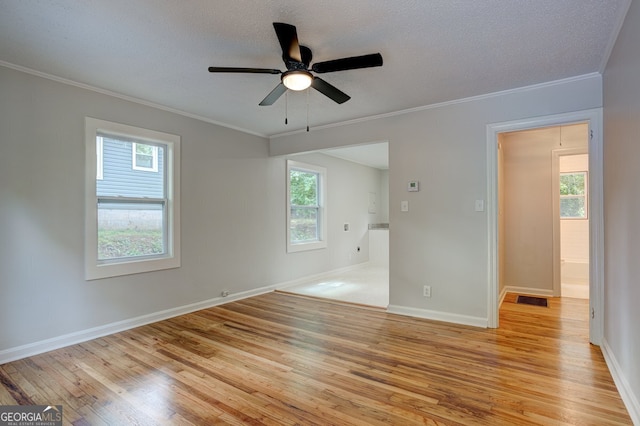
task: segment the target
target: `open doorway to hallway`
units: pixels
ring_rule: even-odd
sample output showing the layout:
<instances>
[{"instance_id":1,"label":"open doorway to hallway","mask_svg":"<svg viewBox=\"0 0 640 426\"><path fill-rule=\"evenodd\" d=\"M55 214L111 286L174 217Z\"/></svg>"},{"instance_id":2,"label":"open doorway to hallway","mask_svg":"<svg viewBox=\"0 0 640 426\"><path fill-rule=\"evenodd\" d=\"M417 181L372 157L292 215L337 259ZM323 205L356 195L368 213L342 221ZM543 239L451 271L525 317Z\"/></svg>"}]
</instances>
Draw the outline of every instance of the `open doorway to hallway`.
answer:
<instances>
[{"instance_id":1,"label":"open doorway to hallway","mask_svg":"<svg viewBox=\"0 0 640 426\"><path fill-rule=\"evenodd\" d=\"M589 162L589 186L588 190L589 230L589 340L592 344L601 345L603 332L604 270L603 167L602 108L539 117L525 118L507 122L487 124L487 195L489 208L487 209L489 253L488 265L489 269L488 290L488 326L494 328L499 326L499 307L504 297L506 288L504 281L503 265L499 261L501 252L505 249L502 240L505 231L500 232L499 215L504 199L500 200L499 189L502 178L499 165L503 156L498 148L501 144L502 134L526 130L531 130L582 123L587 125L587 130ZM554 270L554 277L560 277L560 262ZM551 248L559 252L559 246Z\"/></svg>"},{"instance_id":2,"label":"open doorway to hallway","mask_svg":"<svg viewBox=\"0 0 640 426\"><path fill-rule=\"evenodd\" d=\"M500 133L498 146L498 182L499 272L501 293L521 293L539 296L589 298L589 288L588 141L589 127L587 123L580 123Z\"/></svg>"}]
</instances>

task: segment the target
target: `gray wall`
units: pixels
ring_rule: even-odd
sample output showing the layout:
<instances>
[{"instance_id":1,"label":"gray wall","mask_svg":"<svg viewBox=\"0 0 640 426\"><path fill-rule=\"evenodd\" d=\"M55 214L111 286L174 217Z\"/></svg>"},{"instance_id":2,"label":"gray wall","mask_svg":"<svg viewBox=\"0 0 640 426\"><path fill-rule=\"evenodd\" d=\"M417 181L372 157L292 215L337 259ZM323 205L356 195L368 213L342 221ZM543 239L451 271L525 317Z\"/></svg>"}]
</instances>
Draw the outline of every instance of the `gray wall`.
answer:
<instances>
[{"instance_id":1,"label":"gray wall","mask_svg":"<svg viewBox=\"0 0 640 426\"><path fill-rule=\"evenodd\" d=\"M0 354L5 350L218 297L224 288L233 294L251 290L366 261L366 253L349 258L348 254L359 241L336 237L327 250L287 255L285 242L285 158L271 158L268 154L268 140L117 98L0 67L0 230ZM84 121L85 115L182 136L182 268L92 281L84 281ZM342 162L337 173L347 173L347 162ZM329 221L335 223L345 221L346 214ZM350 181L345 179L340 182L346 192ZM365 180L362 176L358 180L358 191ZM366 175L358 165L355 174ZM352 219L352 223L363 221L360 217Z\"/></svg>"},{"instance_id":2,"label":"gray wall","mask_svg":"<svg viewBox=\"0 0 640 426\"><path fill-rule=\"evenodd\" d=\"M603 348L608 349L617 362L620 373L626 380L628 401L633 400L635 424L640 424L640 310L637 305L640 300L640 204L639 188L640 176L639 160L640 156L640 31L640 3L633 1L603 76L604 98L604 194L605 260L605 322Z\"/></svg>"},{"instance_id":3,"label":"gray wall","mask_svg":"<svg viewBox=\"0 0 640 426\"><path fill-rule=\"evenodd\" d=\"M468 317L481 321L487 319L488 269L487 212L474 212L475 199L486 199L487 189L486 151L487 124L602 107L601 77L597 74L584 78L459 102L455 102L405 114L274 138L270 142L270 154L276 155L384 140L389 140L390 305ZM420 192L406 192L407 182L420 180ZM431 299L422 297L422 286L426 284L433 286ZM400 213L400 204L404 199L410 202L410 212Z\"/></svg>"}]
</instances>

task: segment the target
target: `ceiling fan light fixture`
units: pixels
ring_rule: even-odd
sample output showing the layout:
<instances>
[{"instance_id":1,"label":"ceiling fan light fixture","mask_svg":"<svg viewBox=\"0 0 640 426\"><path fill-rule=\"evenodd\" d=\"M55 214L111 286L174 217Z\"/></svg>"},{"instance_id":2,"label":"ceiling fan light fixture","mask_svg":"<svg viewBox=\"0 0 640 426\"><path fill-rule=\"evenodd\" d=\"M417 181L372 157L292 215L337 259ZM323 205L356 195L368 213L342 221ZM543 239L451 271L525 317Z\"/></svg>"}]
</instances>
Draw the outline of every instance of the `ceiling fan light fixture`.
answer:
<instances>
[{"instance_id":1,"label":"ceiling fan light fixture","mask_svg":"<svg viewBox=\"0 0 640 426\"><path fill-rule=\"evenodd\" d=\"M282 83L289 89L296 91L301 91L307 89L311 84L313 80L313 77L311 73L305 70L291 70L293 71L288 71L282 74Z\"/></svg>"}]
</instances>

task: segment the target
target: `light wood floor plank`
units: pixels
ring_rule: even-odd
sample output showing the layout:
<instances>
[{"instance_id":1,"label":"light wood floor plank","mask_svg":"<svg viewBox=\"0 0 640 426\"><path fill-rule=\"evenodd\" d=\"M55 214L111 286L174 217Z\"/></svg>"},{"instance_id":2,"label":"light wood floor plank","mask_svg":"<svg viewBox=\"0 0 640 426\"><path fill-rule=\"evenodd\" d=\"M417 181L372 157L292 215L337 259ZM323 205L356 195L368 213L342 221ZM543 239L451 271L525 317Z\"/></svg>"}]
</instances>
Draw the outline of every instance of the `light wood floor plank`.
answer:
<instances>
[{"instance_id":1,"label":"light wood floor plank","mask_svg":"<svg viewBox=\"0 0 640 426\"><path fill-rule=\"evenodd\" d=\"M65 422L76 425L112 424L359 425L535 425L627 425L631 423L599 349L588 344L588 301L550 298L548 308L515 304L515 295L508 295L500 310L500 328L495 330L456 325L389 314L382 310L274 292L177 317L0 366L0 404L62 404Z\"/></svg>"}]
</instances>

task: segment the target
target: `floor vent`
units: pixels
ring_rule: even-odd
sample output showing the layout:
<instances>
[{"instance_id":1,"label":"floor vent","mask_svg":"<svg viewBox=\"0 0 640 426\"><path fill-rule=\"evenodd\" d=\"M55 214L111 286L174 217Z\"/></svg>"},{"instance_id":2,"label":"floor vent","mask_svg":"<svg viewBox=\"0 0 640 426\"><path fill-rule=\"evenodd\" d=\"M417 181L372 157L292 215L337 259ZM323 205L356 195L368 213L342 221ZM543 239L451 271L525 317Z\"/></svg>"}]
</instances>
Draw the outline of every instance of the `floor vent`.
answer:
<instances>
[{"instance_id":1,"label":"floor vent","mask_svg":"<svg viewBox=\"0 0 640 426\"><path fill-rule=\"evenodd\" d=\"M526 296L518 295L516 303L521 304L525 304L546 307L548 307L548 302L547 298L538 297Z\"/></svg>"}]
</instances>

